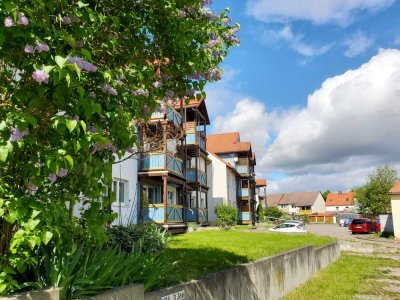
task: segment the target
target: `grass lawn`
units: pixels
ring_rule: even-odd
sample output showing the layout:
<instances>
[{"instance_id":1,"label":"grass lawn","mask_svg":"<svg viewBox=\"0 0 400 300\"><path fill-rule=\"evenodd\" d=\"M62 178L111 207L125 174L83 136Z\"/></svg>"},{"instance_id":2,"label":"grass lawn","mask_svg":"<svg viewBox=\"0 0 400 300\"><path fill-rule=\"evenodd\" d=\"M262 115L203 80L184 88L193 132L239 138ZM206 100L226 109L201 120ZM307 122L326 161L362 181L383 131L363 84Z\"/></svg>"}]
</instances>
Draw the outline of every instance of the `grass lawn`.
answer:
<instances>
[{"instance_id":1,"label":"grass lawn","mask_svg":"<svg viewBox=\"0 0 400 300\"><path fill-rule=\"evenodd\" d=\"M376 299L383 295L391 295L390 292L386 292L381 288L387 284L375 281L378 278L382 278L386 272L377 269L380 267L400 267L400 262L393 260L381 258L350 255L342 255L339 260L320 272L314 277L285 297L284 300L306 300L336 299L340 300L355 299L355 295L360 294L364 294L377 295Z\"/></svg>"},{"instance_id":2,"label":"grass lawn","mask_svg":"<svg viewBox=\"0 0 400 300\"><path fill-rule=\"evenodd\" d=\"M237 230L221 231L223 230L217 230L213 231L199 231L175 236L163 253L166 263L176 262L172 270L164 279L161 286L168 286L200 277L204 275L264 257L307 245L321 246L334 241L331 237L318 236L310 234L285 234L262 232L248 232Z\"/></svg>"}]
</instances>

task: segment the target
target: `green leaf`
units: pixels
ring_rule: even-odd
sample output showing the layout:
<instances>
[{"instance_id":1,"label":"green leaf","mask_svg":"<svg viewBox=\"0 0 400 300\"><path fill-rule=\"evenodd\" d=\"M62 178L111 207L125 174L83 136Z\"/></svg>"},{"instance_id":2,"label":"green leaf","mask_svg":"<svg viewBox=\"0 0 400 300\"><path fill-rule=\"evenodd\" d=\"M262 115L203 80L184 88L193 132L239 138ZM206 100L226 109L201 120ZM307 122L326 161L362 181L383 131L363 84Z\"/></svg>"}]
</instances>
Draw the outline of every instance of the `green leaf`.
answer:
<instances>
[{"instance_id":1,"label":"green leaf","mask_svg":"<svg viewBox=\"0 0 400 300\"><path fill-rule=\"evenodd\" d=\"M67 61L68 59L67 57L63 58L62 56L57 56L56 55L55 60L60 69L62 69Z\"/></svg>"},{"instance_id":2,"label":"green leaf","mask_svg":"<svg viewBox=\"0 0 400 300\"><path fill-rule=\"evenodd\" d=\"M56 67L54 66L44 66L43 69L47 74L51 74L49 73Z\"/></svg>"},{"instance_id":3,"label":"green leaf","mask_svg":"<svg viewBox=\"0 0 400 300\"><path fill-rule=\"evenodd\" d=\"M0 149L0 161L5 162L7 160L8 154L8 150L5 146L1 146Z\"/></svg>"},{"instance_id":4,"label":"green leaf","mask_svg":"<svg viewBox=\"0 0 400 300\"><path fill-rule=\"evenodd\" d=\"M67 161L71 168L73 168L74 164L74 160L73 159L70 155L67 155L64 157L66 161Z\"/></svg>"},{"instance_id":5,"label":"green leaf","mask_svg":"<svg viewBox=\"0 0 400 300\"><path fill-rule=\"evenodd\" d=\"M49 231L47 231L43 233L42 236L42 242L45 244L43 245L47 245L53 236L53 233Z\"/></svg>"},{"instance_id":6,"label":"green leaf","mask_svg":"<svg viewBox=\"0 0 400 300\"><path fill-rule=\"evenodd\" d=\"M80 124L84 132L86 133L86 123L82 120L81 119Z\"/></svg>"},{"instance_id":7,"label":"green leaf","mask_svg":"<svg viewBox=\"0 0 400 300\"><path fill-rule=\"evenodd\" d=\"M70 132L71 134L74 131L77 126L78 122L79 121L73 120L66 120L66 125L68 129Z\"/></svg>"},{"instance_id":8,"label":"green leaf","mask_svg":"<svg viewBox=\"0 0 400 300\"><path fill-rule=\"evenodd\" d=\"M78 2L78 7L80 8L88 6L90 4L86 4L81 1Z\"/></svg>"},{"instance_id":9,"label":"green leaf","mask_svg":"<svg viewBox=\"0 0 400 300\"><path fill-rule=\"evenodd\" d=\"M3 121L1 122L0 123L0 131L2 131L7 128L6 123L7 122Z\"/></svg>"}]
</instances>

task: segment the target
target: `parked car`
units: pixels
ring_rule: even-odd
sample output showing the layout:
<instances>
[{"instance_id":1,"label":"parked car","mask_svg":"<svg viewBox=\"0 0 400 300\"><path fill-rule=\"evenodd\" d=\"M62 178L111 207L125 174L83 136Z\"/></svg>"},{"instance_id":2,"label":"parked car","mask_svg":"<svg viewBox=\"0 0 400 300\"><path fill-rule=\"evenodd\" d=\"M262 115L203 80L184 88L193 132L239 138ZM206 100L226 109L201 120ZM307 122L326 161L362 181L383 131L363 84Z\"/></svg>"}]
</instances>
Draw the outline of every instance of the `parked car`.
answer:
<instances>
[{"instance_id":1,"label":"parked car","mask_svg":"<svg viewBox=\"0 0 400 300\"><path fill-rule=\"evenodd\" d=\"M369 219L364 218L360 218L358 219L354 219L350 225L349 226L349 230L351 230L352 234L359 233L373 233L378 232L377 228L376 223L372 221Z\"/></svg>"},{"instance_id":2,"label":"parked car","mask_svg":"<svg viewBox=\"0 0 400 300\"><path fill-rule=\"evenodd\" d=\"M291 222L285 222L278 225L269 229L269 231L274 232L281 232L300 233L307 233L308 231L304 224L299 223L290 221Z\"/></svg>"},{"instance_id":3,"label":"parked car","mask_svg":"<svg viewBox=\"0 0 400 300\"><path fill-rule=\"evenodd\" d=\"M347 227L351 225L349 224L352 224L353 219L345 219L344 226Z\"/></svg>"}]
</instances>

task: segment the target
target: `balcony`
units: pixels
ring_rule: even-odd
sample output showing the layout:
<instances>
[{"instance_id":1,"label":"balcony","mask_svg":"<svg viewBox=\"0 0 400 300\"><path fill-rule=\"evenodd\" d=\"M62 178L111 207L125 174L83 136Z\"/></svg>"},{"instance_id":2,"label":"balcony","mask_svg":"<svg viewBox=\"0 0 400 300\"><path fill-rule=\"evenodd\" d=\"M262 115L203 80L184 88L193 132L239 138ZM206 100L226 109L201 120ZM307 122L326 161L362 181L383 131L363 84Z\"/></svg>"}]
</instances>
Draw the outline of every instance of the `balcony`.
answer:
<instances>
[{"instance_id":1,"label":"balcony","mask_svg":"<svg viewBox=\"0 0 400 300\"><path fill-rule=\"evenodd\" d=\"M248 176L249 174L249 169L248 165L236 165L236 169L239 174L242 175Z\"/></svg>"},{"instance_id":2,"label":"balcony","mask_svg":"<svg viewBox=\"0 0 400 300\"><path fill-rule=\"evenodd\" d=\"M164 211L164 204L149 204L151 205L145 207L144 210L144 221L150 222L149 221L157 223L164 223L164 216L165 218ZM167 208L167 222L165 223L183 223L183 206L181 205L168 205Z\"/></svg>"},{"instance_id":3,"label":"balcony","mask_svg":"<svg viewBox=\"0 0 400 300\"><path fill-rule=\"evenodd\" d=\"M187 213L187 221L190 222L196 222L197 220L197 215L199 212L199 223L208 222L208 209L206 208L198 208L200 209L194 208L188 208Z\"/></svg>"},{"instance_id":4,"label":"balcony","mask_svg":"<svg viewBox=\"0 0 400 300\"><path fill-rule=\"evenodd\" d=\"M186 177L189 182L194 182L199 182L200 184L207 185L207 178L206 173L203 172L199 170L196 171L196 169L187 169ZM196 172L197 174L197 181L196 180Z\"/></svg>"},{"instance_id":5,"label":"balcony","mask_svg":"<svg viewBox=\"0 0 400 300\"><path fill-rule=\"evenodd\" d=\"M242 188L238 190L238 197L249 197L249 189L247 188Z\"/></svg>"},{"instance_id":6,"label":"balcony","mask_svg":"<svg viewBox=\"0 0 400 300\"><path fill-rule=\"evenodd\" d=\"M186 144L189 145L198 145L201 149L206 150L206 141L203 130L198 132L188 132L186 136Z\"/></svg>"},{"instance_id":7,"label":"balcony","mask_svg":"<svg viewBox=\"0 0 400 300\"><path fill-rule=\"evenodd\" d=\"M157 111L153 112L151 116L151 120L163 120L165 116L167 120L171 121L178 127L181 125L182 121L182 117L175 109L170 106L167 106L166 114L161 106Z\"/></svg>"},{"instance_id":8,"label":"balcony","mask_svg":"<svg viewBox=\"0 0 400 300\"><path fill-rule=\"evenodd\" d=\"M183 162L180 158L176 157L169 153L167 154L166 165L165 167L165 154L162 152L154 152L148 153L143 155L143 171L150 171L165 170L173 172L179 175L183 176Z\"/></svg>"},{"instance_id":9,"label":"balcony","mask_svg":"<svg viewBox=\"0 0 400 300\"><path fill-rule=\"evenodd\" d=\"M308 215L312 213L312 210L300 210L299 209L298 214L303 215Z\"/></svg>"}]
</instances>

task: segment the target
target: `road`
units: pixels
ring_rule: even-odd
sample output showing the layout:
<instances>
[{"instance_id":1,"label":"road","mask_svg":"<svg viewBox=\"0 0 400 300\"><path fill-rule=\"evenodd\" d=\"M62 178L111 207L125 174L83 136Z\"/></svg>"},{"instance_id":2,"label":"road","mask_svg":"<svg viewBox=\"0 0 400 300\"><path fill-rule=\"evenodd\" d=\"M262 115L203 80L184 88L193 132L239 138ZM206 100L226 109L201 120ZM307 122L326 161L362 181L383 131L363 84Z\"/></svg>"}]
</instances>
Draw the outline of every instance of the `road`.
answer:
<instances>
[{"instance_id":1,"label":"road","mask_svg":"<svg viewBox=\"0 0 400 300\"><path fill-rule=\"evenodd\" d=\"M307 224L306 226L309 232L310 233L335 237L341 240L349 240L362 241L380 244L386 246L392 247L395 246L394 241L389 239L377 237L375 234L351 234L347 227L341 227L336 224Z\"/></svg>"}]
</instances>

